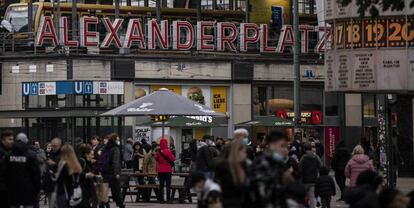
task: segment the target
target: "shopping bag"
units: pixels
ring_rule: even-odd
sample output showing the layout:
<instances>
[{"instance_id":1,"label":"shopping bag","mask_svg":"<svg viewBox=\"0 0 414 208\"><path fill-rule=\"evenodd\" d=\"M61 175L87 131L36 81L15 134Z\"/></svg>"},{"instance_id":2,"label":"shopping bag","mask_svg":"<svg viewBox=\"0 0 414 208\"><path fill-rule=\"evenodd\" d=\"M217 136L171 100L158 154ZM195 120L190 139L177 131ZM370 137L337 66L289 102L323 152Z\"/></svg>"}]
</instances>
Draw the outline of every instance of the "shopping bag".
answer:
<instances>
[{"instance_id":1,"label":"shopping bag","mask_svg":"<svg viewBox=\"0 0 414 208\"><path fill-rule=\"evenodd\" d=\"M107 183L99 183L96 188L97 194L97 200L99 204L106 203L109 201L108 193L109 191L109 184Z\"/></svg>"}]
</instances>

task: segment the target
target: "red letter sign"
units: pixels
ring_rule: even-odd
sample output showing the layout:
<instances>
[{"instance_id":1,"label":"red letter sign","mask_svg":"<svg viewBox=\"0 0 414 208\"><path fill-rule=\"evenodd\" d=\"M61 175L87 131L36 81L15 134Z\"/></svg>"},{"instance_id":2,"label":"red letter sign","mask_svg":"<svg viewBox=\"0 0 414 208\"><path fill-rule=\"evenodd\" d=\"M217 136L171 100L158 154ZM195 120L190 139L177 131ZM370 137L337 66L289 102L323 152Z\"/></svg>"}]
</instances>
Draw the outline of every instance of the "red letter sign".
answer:
<instances>
[{"instance_id":1,"label":"red letter sign","mask_svg":"<svg viewBox=\"0 0 414 208\"><path fill-rule=\"evenodd\" d=\"M194 30L192 24L187 21L173 21L173 49L176 50L187 50L191 49L194 43ZM185 41L183 44L181 40L182 36L182 30L186 31Z\"/></svg>"},{"instance_id":2,"label":"red letter sign","mask_svg":"<svg viewBox=\"0 0 414 208\"><path fill-rule=\"evenodd\" d=\"M234 44L234 41L237 39L238 33L236 25L233 23L229 23L226 22L222 23L217 23L217 32L218 30L217 39L217 50L220 51L224 51L225 49L225 44L228 46L231 51L236 52L237 52L237 50ZM225 34L227 30L230 31L229 35L227 35Z\"/></svg>"},{"instance_id":3,"label":"red letter sign","mask_svg":"<svg viewBox=\"0 0 414 208\"><path fill-rule=\"evenodd\" d=\"M197 50L210 50L208 51L214 50L215 47L214 44L209 44L209 42L213 42L214 40L214 36L205 34L206 27L207 28L214 28L214 22L210 22L200 21L198 22L197 23Z\"/></svg>"},{"instance_id":4,"label":"red letter sign","mask_svg":"<svg viewBox=\"0 0 414 208\"><path fill-rule=\"evenodd\" d=\"M121 25L122 25L123 19L118 19L120 18L115 19L114 23L112 23L110 19L108 17L104 17L102 20L107 31L108 31L101 45L101 47L106 48L111 44L112 40L115 40L115 44L119 49L121 46L121 41L117 33Z\"/></svg>"},{"instance_id":5,"label":"red letter sign","mask_svg":"<svg viewBox=\"0 0 414 208\"><path fill-rule=\"evenodd\" d=\"M257 43L259 39L259 29L257 25L253 23L241 23L240 26L240 51L244 51L243 52L247 51L248 43ZM251 35L248 33L253 32Z\"/></svg>"},{"instance_id":6,"label":"red letter sign","mask_svg":"<svg viewBox=\"0 0 414 208\"><path fill-rule=\"evenodd\" d=\"M309 32L314 31L314 27L309 25L300 25L298 30L302 32L302 37L301 42L302 40L301 47L302 45L301 49L302 53L306 53L308 52L308 48L309 42L308 44L309 36Z\"/></svg>"},{"instance_id":7,"label":"red letter sign","mask_svg":"<svg viewBox=\"0 0 414 208\"><path fill-rule=\"evenodd\" d=\"M277 52L282 53L283 53L286 47L288 46L293 47L294 45L294 38L292 30L292 26L290 25L283 25L281 31L279 40L277 48Z\"/></svg>"},{"instance_id":8,"label":"red letter sign","mask_svg":"<svg viewBox=\"0 0 414 208\"><path fill-rule=\"evenodd\" d=\"M169 45L168 40L169 29L168 25L168 21L166 20L161 21L161 29L156 20L148 20L148 26L147 24L148 30L148 49L154 49L156 48L155 41L157 40L161 49L168 49Z\"/></svg>"},{"instance_id":9,"label":"red letter sign","mask_svg":"<svg viewBox=\"0 0 414 208\"><path fill-rule=\"evenodd\" d=\"M130 19L129 23L128 24L127 31L125 37L125 39L123 45L124 48L130 48L133 41L137 41L139 43L139 47L142 49L145 48L145 39L143 35L143 30L142 28L140 19Z\"/></svg>"},{"instance_id":10,"label":"red letter sign","mask_svg":"<svg viewBox=\"0 0 414 208\"><path fill-rule=\"evenodd\" d=\"M260 26L261 30L260 43L260 52L263 53L276 52L276 47L270 47L267 45L268 37L268 25L266 24L261 24Z\"/></svg>"},{"instance_id":11,"label":"red letter sign","mask_svg":"<svg viewBox=\"0 0 414 208\"><path fill-rule=\"evenodd\" d=\"M324 53L331 37L331 28L329 27L320 27L316 30L323 33L323 34L320 38L315 48L315 51L318 53Z\"/></svg>"},{"instance_id":12,"label":"red letter sign","mask_svg":"<svg viewBox=\"0 0 414 208\"><path fill-rule=\"evenodd\" d=\"M65 46L72 47L78 47L79 43L78 41L74 40L69 40L69 36L68 25L67 17L65 16L61 17L60 18L60 26L61 24L60 31L60 39L61 43Z\"/></svg>"},{"instance_id":13,"label":"red letter sign","mask_svg":"<svg viewBox=\"0 0 414 208\"><path fill-rule=\"evenodd\" d=\"M39 27L40 29L36 35L36 40L35 42L36 46L42 46L44 41L45 40L50 39L53 45L54 46L58 45L58 42L54 26L52 20L50 16L42 16L40 21L40 25Z\"/></svg>"},{"instance_id":14,"label":"red letter sign","mask_svg":"<svg viewBox=\"0 0 414 208\"><path fill-rule=\"evenodd\" d=\"M90 25L95 25L95 29L96 27L97 29L98 19L97 17L88 17L84 16L86 17L81 17L80 22L80 45L83 47L98 47L99 45L99 33L95 31L96 32L89 31L89 29L88 29Z\"/></svg>"}]
</instances>

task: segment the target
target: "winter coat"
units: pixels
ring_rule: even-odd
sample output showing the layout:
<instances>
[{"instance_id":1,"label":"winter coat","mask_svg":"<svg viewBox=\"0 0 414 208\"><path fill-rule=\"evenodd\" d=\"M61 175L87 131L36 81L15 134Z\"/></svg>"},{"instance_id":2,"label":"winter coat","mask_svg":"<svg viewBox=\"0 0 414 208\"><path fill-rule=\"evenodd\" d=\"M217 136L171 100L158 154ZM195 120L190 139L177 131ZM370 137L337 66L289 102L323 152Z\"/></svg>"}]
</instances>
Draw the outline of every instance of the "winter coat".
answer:
<instances>
[{"instance_id":1,"label":"winter coat","mask_svg":"<svg viewBox=\"0 0 414 208\"><path fill-rule=\"evenodd\" d=\"M143 160L146 155L146 151L142 146L138 151L133 154L132 167L135 172L138 171L142 171L143 166L144 165L139 163L143 163ZM141 156L142 155L144 156Z\"/></svg>"},{"instance_id":2,"label":"winter coat","mask_svg":"<svg viewBox=\"0 0 414 208\"><path fill-rule=\"evenodd\" d=\"M368 185L363 185L361 186L348 188L344 194L344 199L347 204L349 204L349 208L379 208L380 206L378 197L373 188Z\"/></svg>"},{"instance_id":3,"label":"winter coat","mask_svg":"<svg viewBox=\"0 0 414 208\"><path fill-rule=\"evenodd\" d=\"M55 182L53 182L52 177L53 177L51 173L50 175L50 172L56 172L57 170L57 165L53 165L51 166L47 165L46 171L44 177L42 186L45 193L52 193L54 190L54 186ZM56 152L50 152L47 158L53 161L57 164L59 163L60 159L60 151Z\"/></svg>"},{"instance_id":4,"label":"winter coat","mask_svg":"<svg viewBox=\"0 0 414 208\"><path fill-rule=\"evenodd\" d=\"M80 207L84 208L87 207L91 207L91 203L95 201L97 196L96 195L96 191L93 178L86 178L86 174L93 171L92 169L92 165L86 158L82 157L78 160L82 168L82 172L79 179L80 185L82 189L82 202L76 207Z\"/></svg>"},{"instance_id":5,"label":"winter coat","mask_svg":"<svg viewBox=\"0 0 414 208\"><path fill-rule=\"evenodd\" d=\"M299 173L301 177L302 175L302 182L305 184L314 184L318 178L320 167L321 169L322 165L320 158L316 154L311 151L307 151L300 161L299 166Z\"/></svg>"},{"instance_id":6,"label":"winter coat","mask_svg":"<svg viewBox=\"0 0 414 208\"><path fill-rule=\"evenodd\" d=\"M114 176L122 174L121 173L121 155L119 146L118 146L114 144L113 145L109 144L108 145L107 144L103 150L104 151L110 151L110 166L108 175Z\"/></svg>"},{"instance_id":7,"label":"winter coat","mask_svg":"<svg viewBox=\"0 0 414 208\"><path fill-rule=\"evenodd\" d=\"M37 197L40 191L41 186L40 181L40 170L38 162L36 156L34 152L30 151L27 145L21 142L17 142L13 145L13 149L10 155L6 156L4 162L5 162L6 186L10 205L33 205L37 201Z\"/></svg>"},{"instance_id":8,"label":"winter coat","mask_svg":"<svg viewBox=\"0 0 414 208\"><path fill-rule=\"evenodd\" d=\"M203 142L200 142L201 146L202 145L197 151L196 166L196 170L202 172L213 172L214 170L214 158L218 156L218 151L215 150L214 147L211 147Z\"/></svg>"},{"instance_id":9,"label":"winter coat","mask_svg":"<svg viewBox=\"0 0 414 208\"><path fill-rule=\"evenodd\" d=\"M350 186L355 186L357 178L361 172L368 170L372 170L373 171L375 170L373 164L372 160L370 160L368 156L364 154L357 154L352 156L352 157L348 162L345 168L345 176L350 179Z\"/></svg>"},{"instance_id":10,"label":"winter coat","mask_svg":"<svg viewBox=\"0 0 414 208\"><path fill-rule=\"evenodd\" d=\"M332 169L336 172L344 172L346 165L350 159L351 157L350 152L344 147L340 147L336 149L332 159L331 164Z\"/></svg>"},{"instance_id":11,"label":"winter coat","mask_svg":"<svg viewBox=\"0 0 414 208\"><path fill-rule=\"evenodd\" d=\"M46 162L45 162L47 159L45 151L43 149L39 148L32 147L31 149L35 154L38 161L41 172L41 176L42 175L46 172Z\"/></svg>"},{"instance_id":12,"label":"winter coat","mask_svg":"<svg viewBox=\"0 0 414 208\"><path fill-rule=\"evenodd\" d=\"M151 151L147 154L146 154L143 160L143 173L150 174L157 174L157 167L156 154L152 151Z\"/></svg>"},{"instance_id":13,"label":"winter coat","mask_svg":"<svg viewBox=\"0 0 414 208\"><path fill-rule=\"evenodd\" d=\"M247 163L242 163L242 166L246 174L246 179L245 184L239 185L234 183L230 167L228 161L222 158L217 164L215 171L215 179L220 186L222 190L222 197L223 207L234 207L236 208L247 207L248 191L249 191L248 186L247 180L248 172L248 167Z\"/></svg>"},{"instance_id":14,"label":"winter coat","mask_svg":"<svg viewBox=\"0 0 414 208\"><path fill-rule=\"evenodd\" d=\"M322 197L327 197L336 195L336 188L335 183L331 176L327 175L323 175L325 176L320 176L317 180L315 184L315 197L321 196Z\"/></svg>"},{"instance_id":15,"label":"winter coat","mask_svg":"<svg viewBox=\"0 0 414 208\"><path fill-rule=\"evenodd\" d=\"M166 160L167 157L171 162L174 162L176 158L175 157L168 148L168 141L165 139L161 139L160 142L160 151L159 149L156 153L157 169L158 173L171 173L172 171L172 167L169 161ZM161 153L164 155L163 157L161 154Z\"/></svg>"},{"instance_id":16,"label":"winter coat","mask_svg":"<svg viewBox=\"0 0 414 208\"><path fill-rule=\"evenodd\" d=\"M133 158L134 151L132 145L130 143L126 143L124 146L123 151L123 161L131 161Z\"/></svg>"},{"instance_id":17,"label":"winter coat","mask_svg":"<svg viewBox=\"0 0 414 208\"><path fill-rule=\"evenodd\" d=\"M5 158L8 153L8 152L4 146L3 146L1 142L0 143L0 199L4 200L7 198L6 193L7 192L6 185L6 179L4 161Z\"/></svg>"}]
</instances>

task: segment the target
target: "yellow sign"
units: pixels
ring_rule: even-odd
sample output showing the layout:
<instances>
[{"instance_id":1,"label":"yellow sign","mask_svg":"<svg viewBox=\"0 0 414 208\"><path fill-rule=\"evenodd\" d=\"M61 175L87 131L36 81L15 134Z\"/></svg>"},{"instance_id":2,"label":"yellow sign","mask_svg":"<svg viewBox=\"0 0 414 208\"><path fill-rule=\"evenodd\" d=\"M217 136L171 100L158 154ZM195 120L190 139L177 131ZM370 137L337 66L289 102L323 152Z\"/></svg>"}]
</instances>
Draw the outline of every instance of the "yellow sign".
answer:
<instances>
[{"instance_id":1,"label":"yellow sign","mask_svg":"<svg viewBox=\"0 0 414 208\"><path fill-rule=\"evenodd\" d=\"M181 95L181 86L173 85L155 85L151 86L151 91L153 92L158 90L162 88L166 88L174 92L179 95Z\"/></svg>"},{"instance_id":2,"label":"yellow sign","mask_svg":"<svg viewBox=\"0 0 414 208\"><path fill-rule=\"evenodd\" d=\"M290 8L290 2L292 1L280 0L251 0L250 2L252 10L251 14L250 15L250 22L260 24L269 24L272 18L272 6L279 6L283 8L283 24L288 24L289 22Z\"/></svg>"},{"instance_id":3,"label":"yellow sign","mask_svg":"<svg viewBox=\"0 0 414 208\"><path fill-rule=\"evenodd\" d=\"M227 87L211 87L212 98L211 101L211 106L214 110L218 112L225 113L227 112Z\"/></svg>"},{"instance_id":4,"label":"yellow sign","mask_svg":"<svg viewBox=\"0 0 414 208\"><path fill-rule=\"evenodd\" d=\"M195 132L195 139L199 140L202 139L203 136L209 134L209 128L198 128L194 130Z\"/></svg>"}]
</instances>

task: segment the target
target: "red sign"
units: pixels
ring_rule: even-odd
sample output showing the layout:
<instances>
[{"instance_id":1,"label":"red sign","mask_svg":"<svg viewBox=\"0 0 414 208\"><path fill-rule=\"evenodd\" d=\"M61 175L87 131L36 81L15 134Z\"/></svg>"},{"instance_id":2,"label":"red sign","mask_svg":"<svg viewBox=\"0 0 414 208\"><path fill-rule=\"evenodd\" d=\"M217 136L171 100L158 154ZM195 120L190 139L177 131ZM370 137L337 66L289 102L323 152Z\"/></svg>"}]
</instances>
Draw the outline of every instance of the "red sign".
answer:
<instances>
[{"instance_id":1,"label":"red sign","mask_svg":"<svg viewBox=\"0 0 414 208\"><path fill-rule=\"evenodd\" d=\"M339 127L325 127L324 132L324 138L325 160L325 164L328 166L330 166L333 155L335 153L335 149L337 144L339 141Z\"/></svg>"}]
</instances>

